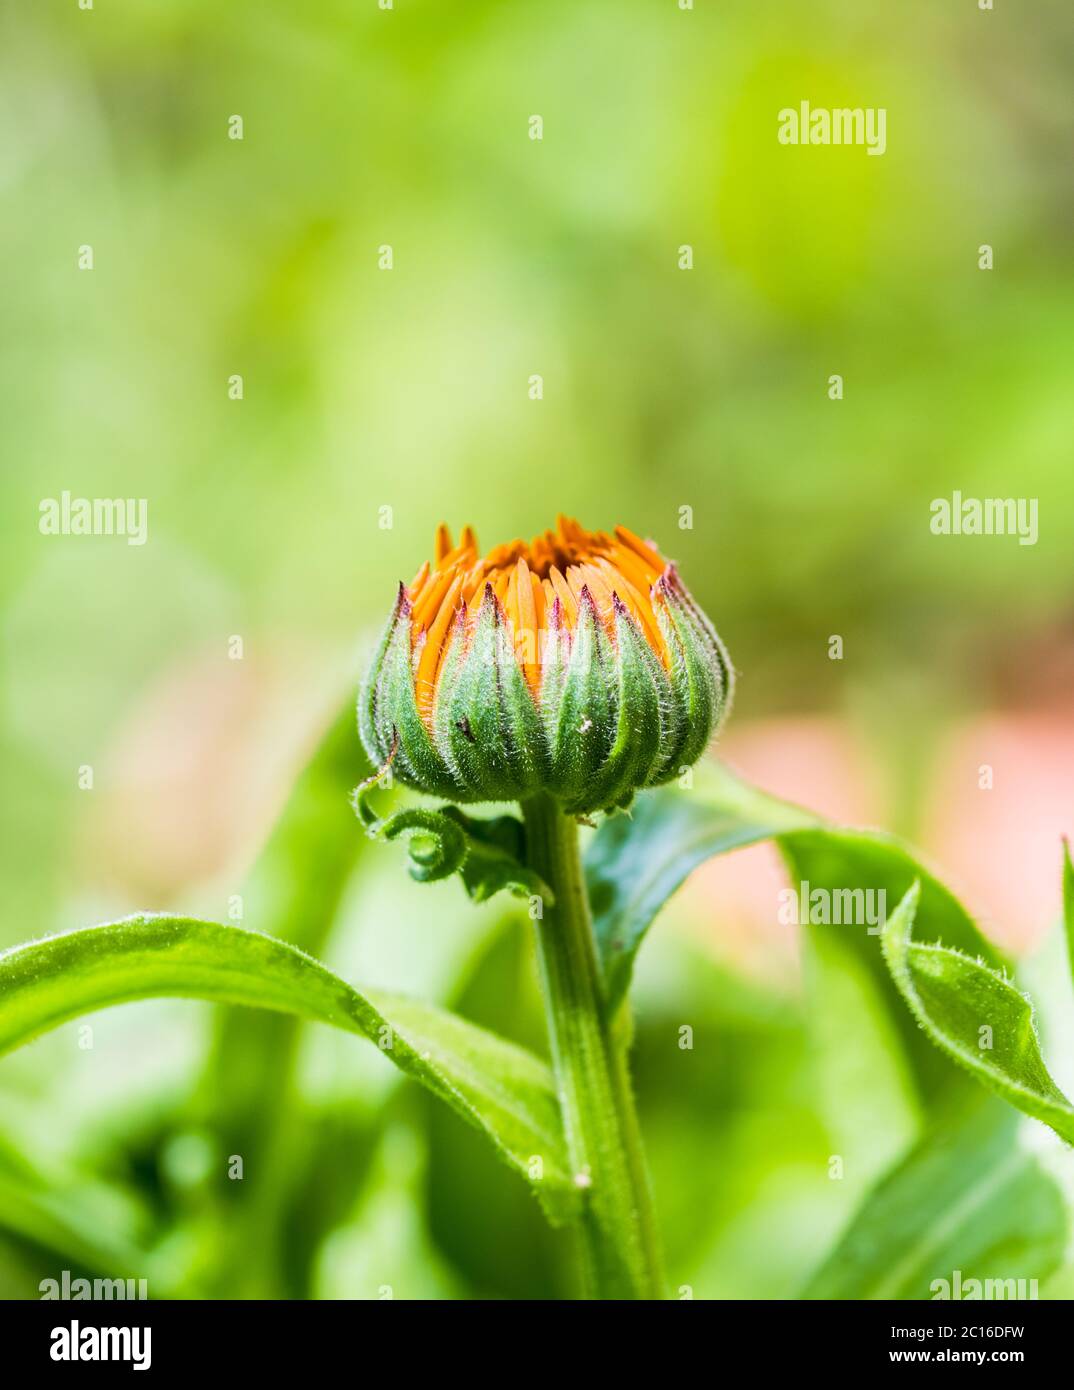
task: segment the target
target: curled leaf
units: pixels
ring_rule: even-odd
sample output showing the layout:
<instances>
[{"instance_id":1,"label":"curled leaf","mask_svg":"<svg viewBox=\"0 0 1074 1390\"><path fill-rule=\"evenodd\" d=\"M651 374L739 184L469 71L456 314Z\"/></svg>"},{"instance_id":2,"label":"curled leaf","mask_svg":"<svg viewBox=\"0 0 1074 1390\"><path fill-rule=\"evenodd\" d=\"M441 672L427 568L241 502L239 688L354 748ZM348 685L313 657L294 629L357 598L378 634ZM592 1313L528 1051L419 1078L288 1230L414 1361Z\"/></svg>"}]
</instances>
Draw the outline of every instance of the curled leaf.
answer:
<instances>
[{"instance_id":1,"label":"curled leaf","mask_svg":"<svg viewBox=\"0 0 1074 1390\"><path fill-rule=\"evenodd\" d=\"M410 864L409 873L417 882L431 882L446 878L461 870L468 851L465 833L457 824L441 812L417 808L409 808L389 816L378 828L378 834L389 841L404 837Z\"/></svg>"},{"instance_id":2,"label":"curled leaf","mask_svg":"<svg viewBox=\"0 0 1074 1390\"><path fill-rule=\"evenodd\" d=\"M539 897L550 906L554 900L551 889L525 864L524 827L516 817L507 815L489 819L469 817L453 804L436 809L409 807L381 818L372 807L371 796L385 783L390 762L352 793L352 805L371 838L390 840L405 838L412 877L418 882L433 882L458 873L470 898L481 903L503 889L522 898Z\"/></svg>"}]
</instances>

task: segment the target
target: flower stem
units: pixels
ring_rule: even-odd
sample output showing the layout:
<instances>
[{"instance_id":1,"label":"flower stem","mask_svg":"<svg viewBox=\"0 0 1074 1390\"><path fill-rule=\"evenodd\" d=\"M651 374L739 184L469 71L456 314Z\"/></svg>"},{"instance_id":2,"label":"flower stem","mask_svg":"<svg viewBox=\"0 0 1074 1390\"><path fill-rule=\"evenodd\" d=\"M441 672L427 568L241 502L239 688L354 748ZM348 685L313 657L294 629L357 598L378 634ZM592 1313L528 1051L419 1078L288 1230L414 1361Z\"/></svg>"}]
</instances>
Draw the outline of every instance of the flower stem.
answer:
<instances>
[{"instance_id":1,"label":"flower stem","mask_svg":"<svg viewBox=\"0 0 1074 1390\"><path fill-rule=\"evenodd\" d=\"M580 1223L589 1296L610 1299L656 1299L664 1297L658 1243L625 1048L605 1014L603 992L590 911L579 853L577 824L554 799L543 793L522 802L529 864L551 888L556 900L536 923L538 951L554 1069L564 1123L567 1150L583 1204Z\"/></svg>"}]
</instances>

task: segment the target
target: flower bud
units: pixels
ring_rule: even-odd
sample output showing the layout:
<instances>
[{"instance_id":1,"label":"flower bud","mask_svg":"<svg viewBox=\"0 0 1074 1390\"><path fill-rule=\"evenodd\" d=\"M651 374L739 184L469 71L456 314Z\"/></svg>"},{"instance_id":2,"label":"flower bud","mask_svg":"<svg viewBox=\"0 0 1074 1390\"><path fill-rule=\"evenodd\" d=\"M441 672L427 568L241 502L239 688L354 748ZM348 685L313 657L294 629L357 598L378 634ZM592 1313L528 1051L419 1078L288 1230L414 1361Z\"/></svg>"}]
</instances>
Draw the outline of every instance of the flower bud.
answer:
<instances>
[{"instance_id":1,"label":"flower bud","mask_svg":"<svg viewBox=\"0 0 1074 1390\"><path fill-rule=\"evenodd\" d=\"M402 586L359 699L359 724L368 756L406 785L457 802L521 800L542 790L551 793L574 815L628 805L635 791L676 778L700 757L726 713L732 689L732 671L721 641L669 562L651 545L619 526L613 535L585 531L576 521L561 517L557 526L528 544L515 540L479 557L475 535L468 527L455 547L445 526L438 529L434 564L425 563L410 586Z\"/></svg>"}]
</instances>

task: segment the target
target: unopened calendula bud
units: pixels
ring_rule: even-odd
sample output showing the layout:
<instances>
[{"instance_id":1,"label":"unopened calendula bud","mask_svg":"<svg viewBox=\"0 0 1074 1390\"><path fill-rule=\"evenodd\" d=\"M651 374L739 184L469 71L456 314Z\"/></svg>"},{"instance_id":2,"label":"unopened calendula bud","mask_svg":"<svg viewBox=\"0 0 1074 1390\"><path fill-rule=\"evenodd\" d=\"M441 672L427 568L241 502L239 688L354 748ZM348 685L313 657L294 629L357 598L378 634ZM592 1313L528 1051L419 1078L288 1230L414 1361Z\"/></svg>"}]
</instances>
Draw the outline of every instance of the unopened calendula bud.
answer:
<instances>
[{"instance_id":1,"label":"unopened calendula bud","mask_svg":"<svg viewBox=\"0 0 1074 1390\"><path fill-rule=\"evenodd\" d=\"M671 566L655 548L620 526L611 537L561 517L555 532L499 546L481 558L469 527L455 547L443 525L438 530L434 564L425 564L409 587L403 585L359 699L359 721L368 755L407 785L456 802L522 800L542 790L551 793L573 814L626 806L636 790L671 780L699 758L728 710L732 670L720 639Z\"/></svg>"}]
</instances>

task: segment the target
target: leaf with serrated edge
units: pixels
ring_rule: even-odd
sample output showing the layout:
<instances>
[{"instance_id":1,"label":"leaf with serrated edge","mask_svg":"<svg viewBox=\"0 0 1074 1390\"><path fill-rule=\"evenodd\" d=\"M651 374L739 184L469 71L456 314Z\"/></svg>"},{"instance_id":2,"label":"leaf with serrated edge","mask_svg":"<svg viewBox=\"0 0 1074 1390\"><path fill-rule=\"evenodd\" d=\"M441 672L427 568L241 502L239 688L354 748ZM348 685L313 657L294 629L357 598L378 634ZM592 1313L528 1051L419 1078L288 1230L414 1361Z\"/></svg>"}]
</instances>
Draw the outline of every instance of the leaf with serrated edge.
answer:
<instances>
[{"instance_id":1,"label":"leaf with serrated edge","mask_svg":"<svg viewBox=\"0 0 1074 1390\"><path fill-rule=\"evenodd\" d=\"M882 935L882 951L898 990L931 1041L985 1085L1023 1112L1051 1126L1066 1141L1074 1144L1074 1108L1050 1077L1040 1053L1030 1002L1005 976L955 950L938 944L926 945L911 941L912 926L920 889L915 882L885 925ZM987 1047L980 1046L982 1027L990 1030Z\"/></svg>"}]
</instances>

